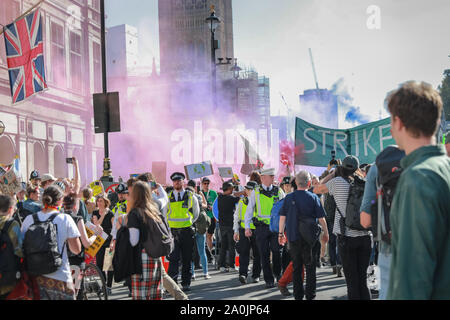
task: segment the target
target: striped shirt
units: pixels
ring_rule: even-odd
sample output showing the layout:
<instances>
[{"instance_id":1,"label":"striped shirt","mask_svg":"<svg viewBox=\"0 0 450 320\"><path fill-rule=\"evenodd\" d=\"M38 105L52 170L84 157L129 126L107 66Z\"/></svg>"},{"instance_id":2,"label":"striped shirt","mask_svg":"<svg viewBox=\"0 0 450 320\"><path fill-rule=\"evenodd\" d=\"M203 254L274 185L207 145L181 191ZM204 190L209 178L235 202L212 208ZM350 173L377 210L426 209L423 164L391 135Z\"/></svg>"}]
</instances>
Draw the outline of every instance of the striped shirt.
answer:
<instances>
[{"instance_id":1,"label":"striped shirt","mask_svg":"<svg viewBox=\"0 0 450 320\"><path fill-rule=\"evenodd\" d=\"M335 200L337 208L336 208L334 224L333 229L333 234L341 235L339 221L341 217L337 207L345 218L349 189L350 189L350 185L346 180L341 177L336 177L327 182L326 185L329 191L329 194L333 196ZM352 237L366 236L369 235L368 231L362 231L351 229L346 226L345 229L345 236Z\"/></svg>"}]
</instances>

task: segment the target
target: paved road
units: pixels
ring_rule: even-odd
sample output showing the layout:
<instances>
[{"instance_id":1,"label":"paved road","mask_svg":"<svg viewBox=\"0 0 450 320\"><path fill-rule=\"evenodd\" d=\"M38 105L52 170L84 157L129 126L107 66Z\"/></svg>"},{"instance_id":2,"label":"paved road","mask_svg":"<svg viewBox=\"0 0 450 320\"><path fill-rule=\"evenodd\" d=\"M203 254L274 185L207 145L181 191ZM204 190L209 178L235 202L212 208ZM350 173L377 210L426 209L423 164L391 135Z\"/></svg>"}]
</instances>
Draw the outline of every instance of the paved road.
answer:
<instances>
[{"instance_id":1,"label":"paved road","mask_svg":"<svg viewBox=\"0 0 450 320\"><path fill-rule=\"evenodd\" d=\"M277 288L265 289L265 284L263 280L258 283L243 285L238 281L238 271L231 271L228 273L221 273L214 269L214 265L209 265L209 272L212 278L208 280L199 277L191 283L191 290L188 294L190 300L293 300L293 296L287 297L282 296ZM343 300L347 299L345 277L338 278L332 272L330 267L317 268L317 285L316 300ZM128 296L128 289L120 284L113 284L113 293L110 297L111 300L131 300ZM293 292L292 283L288 287L291 293ZM201 270L197 270L197 275L202 275ZM166 300L174 300L169 295Z\"/></svg>"}]
</instances>

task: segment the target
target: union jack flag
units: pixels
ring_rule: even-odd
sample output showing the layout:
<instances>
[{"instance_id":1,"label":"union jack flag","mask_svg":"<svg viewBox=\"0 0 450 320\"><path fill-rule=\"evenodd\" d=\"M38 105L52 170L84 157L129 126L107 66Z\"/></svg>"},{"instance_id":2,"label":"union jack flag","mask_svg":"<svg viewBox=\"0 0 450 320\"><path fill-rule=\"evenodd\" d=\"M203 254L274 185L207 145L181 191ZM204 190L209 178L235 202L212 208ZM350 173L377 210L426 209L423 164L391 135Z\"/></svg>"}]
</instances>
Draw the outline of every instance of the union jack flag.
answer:
<instances>
[{"instance_id":1,"label":"union jack flag","mask_svg":"<svg viewBox=\"0 0 450 320\"><path fill-rule=\"evenodd\" d=\"M24 100L38 92L46 90L47 86L45 79L42 32L42 24L40 10L38 8L23 18L8 25L4 28L5 42L7 62L11 89L12 103L14 104Z\"/></svg>"}]
</instances>

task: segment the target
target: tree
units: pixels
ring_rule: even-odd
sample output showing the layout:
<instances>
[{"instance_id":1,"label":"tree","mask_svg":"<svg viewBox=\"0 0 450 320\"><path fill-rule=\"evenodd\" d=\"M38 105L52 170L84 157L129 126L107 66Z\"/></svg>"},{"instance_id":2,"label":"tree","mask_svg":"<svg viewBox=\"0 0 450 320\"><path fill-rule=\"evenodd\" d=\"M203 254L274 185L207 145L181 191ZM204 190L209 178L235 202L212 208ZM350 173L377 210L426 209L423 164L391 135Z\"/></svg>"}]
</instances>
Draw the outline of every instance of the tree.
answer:
<instances>
[{"instance_id":1,"label":"tree","mask_svg":"<svg viewBox=\"0 0 450 320\"><path fill-rule=\"evenodd\" d=\"M441 95L443 101L445 117L446 121L450 121L450 69L448 69L444 71L444 77L441 84L438 88L439 91Z\"/></svg>"}]
</instances>

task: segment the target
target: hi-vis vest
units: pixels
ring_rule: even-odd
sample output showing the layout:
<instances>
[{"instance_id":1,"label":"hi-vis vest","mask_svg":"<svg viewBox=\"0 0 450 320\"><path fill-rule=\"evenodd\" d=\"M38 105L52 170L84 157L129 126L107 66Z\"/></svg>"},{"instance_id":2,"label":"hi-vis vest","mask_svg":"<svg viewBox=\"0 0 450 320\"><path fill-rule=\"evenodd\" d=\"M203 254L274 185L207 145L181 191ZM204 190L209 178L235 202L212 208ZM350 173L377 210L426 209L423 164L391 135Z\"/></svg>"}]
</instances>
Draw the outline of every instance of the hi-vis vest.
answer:
<instances>
[{"instance_id":1,"label":"hi-vis vest","mask_svg":"<svg viewBox=\"0 0 450 320\"><path fill-rule=\"evenodd\" d=\"M170 228L183 228L190 227L193 223L193 214L189 211L193 206L193 193L185 189L183 197L181 201L176 201L173 190L169 194L169 201L167 215L168 223Z\"/></svg>"},{"instance_id":2,"label":"hi-vis vest","mask_svg":"<svg viewBox=\"0 0 450 320\"><path fill-rule=\"evenodd\" d=\"M118 202L112 210L115 216L115 217L119 217L121 215L125 215L127 210L127 200L120 202Z\"/></svg>"},{"instance_id":3,"label":"hi-vis vest","mask_svg":"<svg viewBox=\"0 0 450 320\"><path fill-rule=\"evenodd\" d=\"M256 215L257 219L268 225L270 224L271 211L274 203L280 200L281 192L280 187L273 186L271 191L267 191L260 187L255 190L255 195Z\"/></svg>"},{"instance_id":4,"label":"hi-vis vest","mask_svg":"<svg viewBox=\"0 0 450 320\"><path fill-rule=\"evenodd\" d=\"M249 200L248 197L244 197L239 201L240 203L240 207L238 204L238 208L240 208L240 212L238 212L238 213L240 220L240 225L244 230L245 228L245 215L248 205ZM252 229L256 229L252 221L250 224L250 228ZM254 211L254 215L252 216L256 216L256 211Z\"/></svg>"}]
</instances>

